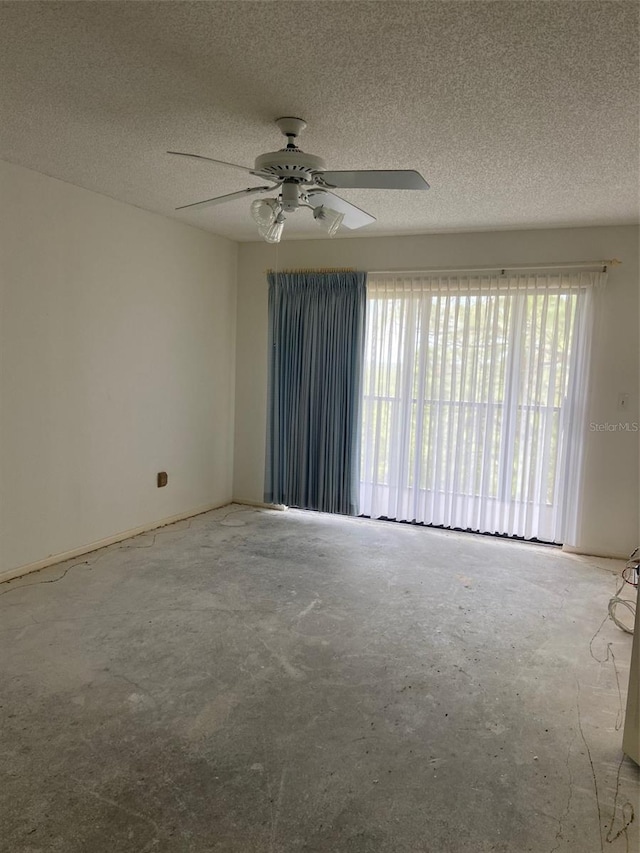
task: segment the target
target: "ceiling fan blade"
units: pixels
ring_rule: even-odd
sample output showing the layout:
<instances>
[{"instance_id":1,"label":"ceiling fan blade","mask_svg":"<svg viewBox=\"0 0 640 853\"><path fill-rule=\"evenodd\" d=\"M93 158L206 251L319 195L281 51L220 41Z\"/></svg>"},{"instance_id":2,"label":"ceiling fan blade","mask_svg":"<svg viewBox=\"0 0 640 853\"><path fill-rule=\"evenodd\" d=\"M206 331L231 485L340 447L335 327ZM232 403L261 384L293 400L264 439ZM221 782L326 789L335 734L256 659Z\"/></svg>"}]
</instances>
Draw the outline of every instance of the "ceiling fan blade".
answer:
<instances>
[{"instance_id":1,"label":"ceiling fan blade","mask_svg":"<svg viewBox=\"0 0 640 853\"><path fill-rule=\"evenodd\" d=\"M355 188L388 189L415 190L429 190L429 185L417 171L413 170L356 170L354 171L325 171L317 174L316 179L320 185L336 188L348 189Z\"/></svg>"},{"instance_id":2,"label":"ceiling fan blade","mask_svg":"<svg viewBox=\"0 0 640 853\"><path fill-rule=\"evenodd\" d=\"M202 155L188 153L175 151L166 151L169 154L202 160L239 169L247 173L254 174L253 170L244 166L212 158Z\"/></svg>"},{"instance_id":3,"label":"ceiling fan blade","mask_svg":"<svg viewBox=\"0 0 640 853\"><path fill-rule=\"evenodd\" d=\"M307 191L307 197L312 207L324 206L343 214L344 216L342 223L346 228L353 229L357 229L372 223L376 221L376 218L331 192L327 190L319 188L313 188Z\"/></svg>"},{"instance_id":4,"label":"ceiling fan blade","mask_svg":"<svg viewBox=\"0 0 640 853\"><path fill-rule=\"evenodd\" d=\"M190 208L209 206L213 206L246 196L251 194L265 192L275 188L272 186L260 186L258 187L252 187L236 192L197 202L177 207L176 210L180 210Z\"/></svg>"}]
</instances>

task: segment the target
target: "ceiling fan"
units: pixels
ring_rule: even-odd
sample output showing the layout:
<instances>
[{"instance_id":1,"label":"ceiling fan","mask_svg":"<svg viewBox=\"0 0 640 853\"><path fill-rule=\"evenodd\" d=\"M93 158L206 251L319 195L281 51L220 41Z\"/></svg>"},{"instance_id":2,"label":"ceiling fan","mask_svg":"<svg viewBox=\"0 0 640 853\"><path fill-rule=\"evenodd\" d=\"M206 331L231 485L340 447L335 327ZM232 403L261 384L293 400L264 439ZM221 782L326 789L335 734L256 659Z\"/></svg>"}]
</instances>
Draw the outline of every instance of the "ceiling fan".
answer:
<instances>
[{"instance_id":1,"label":"ceiling fan","mask_svg":"<svg viewBox=\"0 0 640 853\"><path fill-rule=\"evenodd\" d=\"M283 117L274 121L288 141L284 149L258 156L253 169L202 155L173 151L167 153L211 162L239 169L272 184L251 187L235 192L178 207L178 210L216 205L251 195L279 191L275 198L255 199L251 206L252 216L257 223L260 235L268 242L276 243L281 239L286 213L290 213L302 207L311 209L315 220L321 224L330 236L334 236L341 224L348 229L357 229L376 221L374 217L333 193L332 189L368 189L427 190L430 186L416 170L377 170L327 171L321 158L301 151L295 141L307 125L304 120L294 117Z\"/></svg>"}]
</instances>

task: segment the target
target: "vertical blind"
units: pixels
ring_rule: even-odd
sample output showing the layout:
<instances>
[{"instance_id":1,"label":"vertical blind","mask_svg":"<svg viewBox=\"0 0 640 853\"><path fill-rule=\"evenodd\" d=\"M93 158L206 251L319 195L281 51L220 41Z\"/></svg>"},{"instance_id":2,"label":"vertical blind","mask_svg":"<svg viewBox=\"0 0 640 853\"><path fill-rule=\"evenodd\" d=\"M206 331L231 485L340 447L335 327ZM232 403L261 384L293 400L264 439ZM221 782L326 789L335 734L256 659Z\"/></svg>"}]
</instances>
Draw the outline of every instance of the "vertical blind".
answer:
<instances>
[{"instance_id":1,"label":"vertical blind","mask_svg":"<svg viewBox=\"0 0 640 853\"><path fill-rule=\"evenodd\" d=\"M606 277L597 271L555 275L521 274L438 277L370 277L367 292L367 320L363 383L360 511L367 515L572 544L576 537L591 337L593 291Z\"/></svg>"}]
</instances>

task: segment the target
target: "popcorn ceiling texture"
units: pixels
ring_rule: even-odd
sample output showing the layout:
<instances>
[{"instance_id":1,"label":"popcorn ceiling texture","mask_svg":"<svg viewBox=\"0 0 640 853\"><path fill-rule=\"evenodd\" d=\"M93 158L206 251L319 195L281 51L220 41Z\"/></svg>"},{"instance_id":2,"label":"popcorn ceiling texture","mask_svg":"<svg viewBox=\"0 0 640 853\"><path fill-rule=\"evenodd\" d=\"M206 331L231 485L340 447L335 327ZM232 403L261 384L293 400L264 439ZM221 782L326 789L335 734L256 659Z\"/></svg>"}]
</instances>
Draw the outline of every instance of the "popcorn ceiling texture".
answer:
<instances>
[{"instance_id":1,"label":"popcorn ceiling texture","mask_svg":"<svg viewBox=\"0 0 640 853\"><path fill-rule=\"evenodd\" d=\"M340 194L379 219L357 235L629 223L638 221L638 2L629 2L335 2L3 2L0 11L0 158L237 240L257 239L246 198L215 208L174 213L174 207L260 183L232 169L168 156L166 149L190 151L250 166L259 153L280 149L285 141L271 121L281 115L299 115L310 125L299 141L302 149L325 158L328 168L417 168L432 185L430 192L351 190ZM288 237L323 237L307 210L288 217Z\"/></svg>"}]
</instances>

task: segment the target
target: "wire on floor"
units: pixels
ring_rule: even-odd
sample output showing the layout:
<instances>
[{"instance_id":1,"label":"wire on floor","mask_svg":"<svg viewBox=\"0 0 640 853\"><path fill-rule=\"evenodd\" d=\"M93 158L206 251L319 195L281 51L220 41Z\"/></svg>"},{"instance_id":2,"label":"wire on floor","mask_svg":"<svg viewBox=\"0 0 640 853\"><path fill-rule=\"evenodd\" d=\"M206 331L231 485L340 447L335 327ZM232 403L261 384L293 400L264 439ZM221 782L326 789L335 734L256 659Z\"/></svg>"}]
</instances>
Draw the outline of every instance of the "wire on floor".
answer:
<instances>
[{"instance_id":1,"label":"wire on floor","mask_svg":"<svg viewBox=\"0 0 640 853\"><path fill-rule=\"evenodd\" d=\"M636 548L630 557L625 567L622 572L622 582L615 594L610 600L608 606L608 614L612 621L622 630L630 634L634 633L633 626L631 628L616 616L616 611L619 605L625 608L631 613L632 621L631 619L632 626L635 622L636 604L631 600L620 597L620 593L625 586L625 584L629 584L636 588L638 587L638 580L640 569L640 548Z\"/></svg>"}]
</instances>

